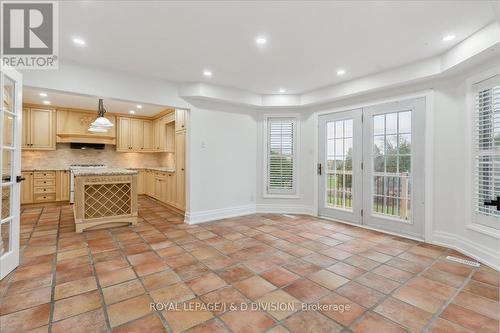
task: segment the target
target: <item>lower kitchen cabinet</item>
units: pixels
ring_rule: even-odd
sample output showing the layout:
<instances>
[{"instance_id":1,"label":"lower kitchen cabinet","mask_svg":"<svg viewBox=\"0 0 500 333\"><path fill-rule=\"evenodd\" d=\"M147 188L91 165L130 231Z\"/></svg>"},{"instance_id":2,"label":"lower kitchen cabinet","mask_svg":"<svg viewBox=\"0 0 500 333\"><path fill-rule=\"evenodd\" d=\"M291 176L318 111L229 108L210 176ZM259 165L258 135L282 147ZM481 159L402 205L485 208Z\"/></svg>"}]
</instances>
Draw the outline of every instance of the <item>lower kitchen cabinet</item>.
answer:
<instances>
[{"instance_id":1,"label":"lower kitchen cabinet","mask_svg":"<svg viewBox=\"0 0 500 333\"><path fill-rule=\"evenodd\" d=\"M155 197L155 181L154 172L151 170L146 170L144 175L144 179L145 189L144 187L145 194L151 197Z\"/></svg>"},{"instance_id":2,"label":"lower kitchen cabinet","mask_svg":"<svg viewBox=\"0 0 500 333\"><path fill-rule=\"evenodd\" d=\"M70 172L67 170L63 170L61 171L56 171L56 201L69 201L70 199Z\"/></svg>"},{"instance_id":3,"label":"lower kitchen cabinet","mask_svg":"<svg viewBox=\"0 0 500 333\"><path fill-rule=\"evenodd\" d=\"M28 204L33 202L33 172L21 172L22 176L25 180L21 182L21 194L20 198L21 204Z\"/></svg>"},{"instance_id":4,"label":"lower kitchen cabinet","mask_svg":"<svg viewBox=\"0 0 500 333\"><path fill-rule=\"evenodd\" d=\"M46 202L67 201L69 200L70 192L70 172L66 170L56 171L49 170L45 171L41 170L33 171L22 172L22 176L26 179L21 184L21 204L42 203Z\"/></svg>"},{"instance_id":5,"label":"lower kitchen cabinet","mask_svg":"<svg viewBox=\"0 0 500 333\"><path fill-rule=\"evenodd\" d=\"M161 202L176 207L178 206L175 204L176 194L176 174L173 172L146 171L146 178L150 177L152 185L150 185L152 191L146 194L151 197L152 197Z\"/></svg>"},{"instance_id":6,"label":"lower kitchen cabinet","mask_svg":"<svg viewBox=\"0 0 500 333\"><path fill-rule=\"evenodd\" d=\"M144 170L140 170L138 171L137 180L137 193L138 195L142 195L145 194L145 175L146 171Z\"/></svg>"}]
</instances>

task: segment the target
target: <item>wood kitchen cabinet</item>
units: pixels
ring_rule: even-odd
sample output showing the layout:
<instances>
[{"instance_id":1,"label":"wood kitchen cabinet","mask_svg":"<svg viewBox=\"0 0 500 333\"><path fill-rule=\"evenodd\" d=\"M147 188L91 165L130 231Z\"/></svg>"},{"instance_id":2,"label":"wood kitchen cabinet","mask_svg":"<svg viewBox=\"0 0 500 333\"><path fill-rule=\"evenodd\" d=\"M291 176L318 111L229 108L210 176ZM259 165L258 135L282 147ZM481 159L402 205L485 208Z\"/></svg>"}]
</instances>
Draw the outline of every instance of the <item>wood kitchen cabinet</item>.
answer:
<instances>
[{"instance_id":1,"label":"wood kitchen cabinet","mask_svg":"<svg viewBox=\"0 0 500 333\"><path fill-rule=\"evenodd\" d=\"M175 197L176 199L175 190L176 186L175 177L175 173L171 172L154 172L154 194L151 196L159 201L168 204L175 206Z\"/></svg>"},{"instance_id":2,"label":"wood kitchen cabinet","mask_svg":"<svg viewBox=\"0 0 500 333\"><path fill-rule=\"evenodd\" d=\"M145 150L146 151L153 151L154 140L153 135L153 122L150 120L143 120L142 122L143 138L143 144L141 149Z\"/></svg>"},{"instance_id":3,"label":"wood kitchen cabinet","mask_svg":"<svg viewBox=\"0 0 500 333\"><path fill-rule=\"evenodd\" d=\"M127 152L132 150L131 139L131 119L129 118L119 117L118 119L117 138L116 150L118 151Z\"/></svg>"},{"instance_id":4,"label":"wood kitchen cabinet","mask_svg":"<svg viewBox=\"0 0 500 333\"><path fill-rule=\"evenodd\" d=\"M154 177L155 181L154 190L154 198L162 202L166 203L166 199L167 189L166 191L167 184L167 180L166 176L162 173L156 172Z\"/></svg>"},{"instance_id":5,"label":"wood kitchen cabinet","mask_svg":"<svg viewBox=\"0 0 500 333\"><path fill-rule=\"evenodd\" d=\"M56 150L56 137L55 110L51 109L23 108L22 129L22 148L32 150Z\"/></svg>"},{"instance_id":6,"label":"wood kitchen cabinet","mask_svg":"<svg viewBox=\"0 0 500 333\"><path fill-rule=\"evenodd\" d=\"M21 184L21 204L26 204L52 202L69 201L70 193L70 172L66 170L55 171L51 170L37 170L35 171L28 171L22 172L22 177L26 178Z\"/></svg>"},{"instance_id":7,"label":"wood kitchen cabinet","mask_svg":"<svg viewBox=\"0 0 500 333\"><path fill-rule=\"evenodd\" d=\"M147 120L135 118L119 117L117 135L117 143L116 150L119 152L150 152L154 151L154 136L153 123L151 120Z\"/></svg>"},{"instance_id":8,"label":"wood kitchen cabinet","mask_svg":"<svg viewBox=\"0 0 500 333\"><path fill-rule=\"evenodd\" d=\"M175 147L176 161L176 174L175 178L176 182L176 187L175 191L176 195L175 202L175 207L181 210L185 210L185 167L186 169L185 160L185 154L186 134L186 130L182 131L176 132L175 141L176 149Z\"/></svg>"},{"instance_id":9,"label":"wood kitchen cabinet","mask_svg":"<svg viewBox=\"0 0 500 333\"><path fill-rule=\"evenodd\" d=\"M28 204L33 202L33 172L22 172L22 177L26 179L25 180L21 182L21 194L20 198L21 204Z\"/></svg>"},{"instance_id":10,"label":"wood kitchen cabinet","mask_svg":"<svg viewBox=\"0 0 500 333\"><path fill-rule=\"evenodd\" d=\"M56 171L56 201L69 201L70 199L70 172L67 170L62 170L60 171Z\"/></svg>"},{"instance_id":11,"label":"wood kitchen cabinet","mask_svg":"<svg viewBox=\"0 0 500 333\"><path fill-rule=\"evenodd\" d=\"M145 175L146 171L144 170L140 170L138 171L137 180L137 191L138 195L142 195L145 194Z\"/></svg>"},{"instance_id":12,"label":"wood kitchen cabinet","mask_svg":"<svg viewBox=\"0 0 500 333\"><path fill-rule=\"evenodd\" d=\"M174 142L175 140L175 117L174 113L170 113L160 118L154 120L152 125L153 129L153 150L159 152L174 152L175 146Z\"/></svg>"},{"instance_id":13,"label":"wood kitchen cabinet","mask_svg":"<svg viewBox=\"0 0 500 333\"><path fill-rule=\"evenodd\" d=\"M56 171L34 171L34 185L33 190L34 202L47 202L56 201Z\"/></svg>"},{"instance_id":14,"label":"wood kitchen cabinet","mask_svg":"<svg viewBox=\"0 0 500 333\"><path fill-rule=\"evenodd\" d=\"M155 197L155 181L154 172L150 170L146 170L145 173L145 179L144 177L145 183L145 194L146 194L151 197Z\"/></svg>"},{"instance_id":15,"label":"wood kitchen cabinet","mask_svg":"<svg viewBox=\"0 0 500 333\"><path fill-rule=\"evenodd\" d=\"M181 131L186 129L187 111L185 110L180 109L176 109L175 112L175 130L177 131Z\"/></svg>"},{"instance_id":16,"label":"wood kitchen cabinet","mask_svg":"<svg viewBox=\"0 0 500 333\"><path fill-rule=\"evenodd\" d=\"M171 172L172 173L168 173L167 181L166 196L166 202L175 206L176 196L176 174Z\"/></svg>"}]
</instances>

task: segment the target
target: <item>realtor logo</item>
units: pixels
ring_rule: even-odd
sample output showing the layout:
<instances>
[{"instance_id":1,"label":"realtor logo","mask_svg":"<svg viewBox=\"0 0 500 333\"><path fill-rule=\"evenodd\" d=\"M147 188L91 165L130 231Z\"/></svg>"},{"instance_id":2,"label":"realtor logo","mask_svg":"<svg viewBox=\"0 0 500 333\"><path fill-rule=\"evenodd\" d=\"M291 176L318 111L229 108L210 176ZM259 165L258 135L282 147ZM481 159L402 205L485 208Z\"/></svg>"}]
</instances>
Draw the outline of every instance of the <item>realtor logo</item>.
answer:
<instances>
[{"instance_id":1,"label":"realtor logo","mask_svg":"<svg viewBox=\"0 0 500 333\"><path fill-rule=\"evenodd\" d=\"M57 2L51 1L39 1L35 2L17 1L2 1L2 23L1 27L2 31L1 56L3 65L24 69L57 69L58 33L58 19Z\"/></svg>"}]
</instances>

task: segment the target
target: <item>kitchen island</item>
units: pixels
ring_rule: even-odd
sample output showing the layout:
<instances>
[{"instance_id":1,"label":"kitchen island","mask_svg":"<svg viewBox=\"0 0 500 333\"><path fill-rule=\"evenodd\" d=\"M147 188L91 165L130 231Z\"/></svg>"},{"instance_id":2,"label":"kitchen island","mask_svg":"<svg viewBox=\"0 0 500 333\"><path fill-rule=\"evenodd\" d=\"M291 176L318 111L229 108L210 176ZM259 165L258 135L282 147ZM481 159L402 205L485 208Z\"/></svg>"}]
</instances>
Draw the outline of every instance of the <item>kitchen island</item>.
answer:
<instances>
[{"instance_id":1,"label":"kitchen island","mask_svg":"<svg viewBox=\"0 0 500 333\"><path fill-rule=\"evenodd\" d=\"M133 225L137 224L137 176L138 172L134 170L107 168L100 168L98 169L79 169L73 170L75 186L74 189L75 196L74 205L74 212L76 232L80 233L84 230L91 230L131 224Z\"/></svg>"}]
</instances>

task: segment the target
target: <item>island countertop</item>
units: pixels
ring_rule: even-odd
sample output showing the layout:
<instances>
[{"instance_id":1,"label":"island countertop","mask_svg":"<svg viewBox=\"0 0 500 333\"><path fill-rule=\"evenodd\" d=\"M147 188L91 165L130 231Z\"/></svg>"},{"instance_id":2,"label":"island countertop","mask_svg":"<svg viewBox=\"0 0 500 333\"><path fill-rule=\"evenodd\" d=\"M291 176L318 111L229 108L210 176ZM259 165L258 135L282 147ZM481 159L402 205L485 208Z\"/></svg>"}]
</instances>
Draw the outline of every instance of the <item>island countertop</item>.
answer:
<instances>
[{"instance_id":1,"label":"island countertop","mask_svg":"<svg viewBox=\"0 0 500 333\"><path fill-rule=\"evenodd\" d=\"M84 169L73 169L72 171L75 177L82 176L106 176L127 175L135 175L139 173L137 172L139 171L122 168L88 168Z\"/></svg>"}]
</instances>

